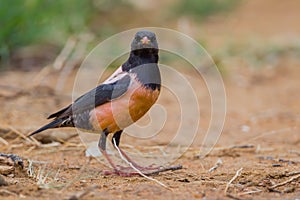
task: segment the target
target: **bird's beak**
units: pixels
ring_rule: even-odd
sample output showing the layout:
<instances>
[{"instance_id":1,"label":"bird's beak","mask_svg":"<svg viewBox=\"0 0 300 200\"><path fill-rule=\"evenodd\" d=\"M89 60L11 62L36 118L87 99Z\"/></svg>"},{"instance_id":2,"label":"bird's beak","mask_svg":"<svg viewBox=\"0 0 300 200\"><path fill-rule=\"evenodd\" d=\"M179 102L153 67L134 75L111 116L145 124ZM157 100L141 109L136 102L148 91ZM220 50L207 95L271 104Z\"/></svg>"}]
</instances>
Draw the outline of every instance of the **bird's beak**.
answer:
<instances>
[{"instance_id":1,"label":"bird's beak","mask_svg":"<svg viewBox=\"0 0 300 200\"><path fill-rule=\"evenodd\" d=\"M146 35L145 37L144 37L140 40L144 46L146 44L147 45L151 42Z\"/></svg>"}]
</instances>

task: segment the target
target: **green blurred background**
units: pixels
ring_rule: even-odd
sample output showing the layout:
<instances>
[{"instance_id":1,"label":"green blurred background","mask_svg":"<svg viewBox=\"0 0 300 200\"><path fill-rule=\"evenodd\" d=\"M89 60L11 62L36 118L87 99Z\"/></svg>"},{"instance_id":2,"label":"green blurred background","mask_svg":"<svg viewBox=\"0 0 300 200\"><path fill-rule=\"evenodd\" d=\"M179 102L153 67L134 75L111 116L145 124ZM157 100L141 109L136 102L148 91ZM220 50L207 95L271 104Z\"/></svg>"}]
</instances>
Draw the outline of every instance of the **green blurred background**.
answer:
<instances>
[{"instance_id":1,"label":"green blurred background","mask_svg":"<svg viewBox=\"0 0 300 200\"><path fill-rule=\"evenodd\" d=\"M67 56L74 60L74 65L78 65L90 51L94 47L100 42L116 33L137 27L160 27L174 29L190 36L196 40L209 51L218 67L222 69L233 60L243 60L245 65L258 68L268 65L278 65L278 59L287 56L295 58L300 55L299 16L297 8L300 4L298 0L291 0L284 2L277 0L268 0L264 1L254 0L165 0L158 1L144 0L66 0L62 1L40 0L0 0L0 70L17 69L29 71L52 64L66 46L75 45Z\"/></svg>"},{"instance_id":2,"label":"green blurred background","mask_svg":"<svg viewBox=\"0 0 300 200\"><path fill-rule=\"evenodd\" d=\"M84 37L89 36L85 49L87 53L96 43L114 34L131 28L142 27L156 26L176 29L181 21L191 20L199 25L211 16L218 14L224 15L234 9L238 4L239 0L175 0L155 1L145 0L141 1L127 0L66 0L62 1L42 0L0 0L0 69L9 69L16 68L28 70L40 66L40 67L52 62L64 46L70 37L76 40Z\"/></svg>"}]
</instances>

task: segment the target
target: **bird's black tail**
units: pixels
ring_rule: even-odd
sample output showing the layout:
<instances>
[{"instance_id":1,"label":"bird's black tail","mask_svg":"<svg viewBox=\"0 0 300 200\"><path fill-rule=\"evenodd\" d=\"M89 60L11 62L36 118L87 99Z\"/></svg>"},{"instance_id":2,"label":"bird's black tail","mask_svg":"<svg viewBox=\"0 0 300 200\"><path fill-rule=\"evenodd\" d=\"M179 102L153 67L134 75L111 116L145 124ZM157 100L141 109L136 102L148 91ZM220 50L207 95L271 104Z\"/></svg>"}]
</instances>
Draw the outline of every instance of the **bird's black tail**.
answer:
<instances>
[{"instance_id":1,"label":"bird's black tail","mask_svg":"<svg viewBox=\"0 0 300 200\"><path fill-rule=\"evenodd\" d=\"M45 130L48 129L61 127L64 123L66 120L67 119L62 119L62 118L60 119L56 119L48 124L31 133L28 137L32 136Z\"/></svg>"}]
</instances>

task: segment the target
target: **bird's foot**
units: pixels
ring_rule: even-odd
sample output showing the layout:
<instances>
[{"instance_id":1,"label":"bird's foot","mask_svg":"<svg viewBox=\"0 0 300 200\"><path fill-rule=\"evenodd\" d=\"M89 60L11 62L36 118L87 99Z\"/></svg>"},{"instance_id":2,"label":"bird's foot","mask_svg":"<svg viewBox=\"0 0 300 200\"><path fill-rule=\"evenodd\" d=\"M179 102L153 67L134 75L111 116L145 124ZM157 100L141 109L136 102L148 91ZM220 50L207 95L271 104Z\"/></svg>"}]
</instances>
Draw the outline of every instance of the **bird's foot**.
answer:
<instances>
[{"instance_id":1,"label":"bird's foot","mask_svg":"<svg viewBox=\"0 0 300 200\"><path fill-rule=\"evenodd\" d=\"M0 153L0 157L10 158L14 163L15 166L20 166L22 169L24 166L24 164L22 158L17 155L13 154L8 154Z\"/></svg>"},{"instance_id":2,"label":"bird's foot","mask_svg":"<svg viewBox=\"0 0 300 200\"><path fill-rule=\"evenodd\" d=\"M164 166L155 167L151 166L145 167L137 167L135 166L134 168L130 167L117 166L120 168L115 169L112 171L104 171L104 175L116 175L124 177L128 177L132 176L141 175L139 176L146 175L150 175L159 174L160 172L171 171L182 169L182 166L180 165L176 165L178 166L162 167Z\"/></svg>"}]
</instances>

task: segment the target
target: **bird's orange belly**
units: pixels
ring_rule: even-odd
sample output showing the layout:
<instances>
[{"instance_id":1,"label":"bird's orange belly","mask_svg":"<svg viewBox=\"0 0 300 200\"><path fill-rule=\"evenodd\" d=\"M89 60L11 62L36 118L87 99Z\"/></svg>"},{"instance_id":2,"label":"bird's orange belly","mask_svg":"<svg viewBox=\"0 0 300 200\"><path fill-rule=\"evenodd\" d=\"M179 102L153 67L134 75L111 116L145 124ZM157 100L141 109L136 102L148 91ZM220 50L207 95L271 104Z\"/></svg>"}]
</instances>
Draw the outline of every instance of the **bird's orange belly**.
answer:
<instances>
[{"instance_id":1,"label":"bird's orange belly","mask_svg":"<svg viewBox=\"0 0 300 200\"><path fill-rule=\"evenodd\" d=\"M123 129L127 127L135 122L143 116L152 106L156 101L159 95L159 90L148 89L141 86L131 92L128 92L123 96L110 102L97 107L90 112L90 121L94 129L100 131L105 129L109 132L115 132Z\"/></svg>"}]
</instances>

